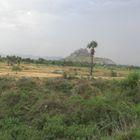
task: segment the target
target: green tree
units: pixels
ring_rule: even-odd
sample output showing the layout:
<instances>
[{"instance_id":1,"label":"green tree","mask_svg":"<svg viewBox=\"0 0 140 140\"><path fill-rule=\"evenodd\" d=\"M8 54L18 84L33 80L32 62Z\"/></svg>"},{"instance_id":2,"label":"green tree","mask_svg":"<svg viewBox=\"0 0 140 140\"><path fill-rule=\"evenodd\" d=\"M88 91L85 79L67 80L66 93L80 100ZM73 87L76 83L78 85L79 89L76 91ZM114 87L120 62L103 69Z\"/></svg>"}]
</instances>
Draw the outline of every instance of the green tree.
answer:
<instances>
[{"instance_id":1,"label":"green tree","mask_svg":"<svg viewBox=\"0 0 140 140\"><path fill-rule=\"evenodd\" d=\"M16 62L18 65L19 66L20 66L22 59L22 58L17 56L16 58Z\"/></svg>"},{"instance_id":2,"label":"green tree","mask_svg":"<svg viewBox=\"0 0 140 140\"><path fill-rule=\"evenodd\" d=\"M15 71L17 75L18 71L22 71L22 69L17 65L13 65L12 67L12 71Z\"/></svg>"},{"instance_id":3,"label":"green tree","mask_svg":"<svg viewBox=\"0 0 140 140\"><path fill-rule=\"evenodd\" d=\"M91 41L87 46L88 49L90 49L90 53L91 61L91 67L90 74L92 77L93 73L93 69L94 61L95 49L98 45L99 44L95 41Z\"/></svg>"},{"instance_id":4,"label":"green tree","mask_svg":"<svg viewBox=\"0 0 140 140\"><path fill-rule=\"evenodd\" d=\"M19 66L22 60L22 58L17 56L8 56L6 57L7 63L7 64L12 66L13 65L18 64Z\"/></svg>"}]
</instances>

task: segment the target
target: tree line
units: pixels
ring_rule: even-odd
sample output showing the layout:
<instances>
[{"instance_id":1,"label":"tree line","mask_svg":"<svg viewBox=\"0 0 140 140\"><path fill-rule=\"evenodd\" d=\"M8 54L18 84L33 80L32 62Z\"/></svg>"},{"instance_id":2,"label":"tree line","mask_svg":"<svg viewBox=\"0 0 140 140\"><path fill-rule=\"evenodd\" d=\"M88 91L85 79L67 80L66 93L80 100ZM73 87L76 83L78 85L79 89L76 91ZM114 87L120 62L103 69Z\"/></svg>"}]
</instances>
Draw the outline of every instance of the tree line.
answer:
<instances>
[{"instance_id":1,"label":"tree line","mask_svg":"<svg viewBox=\"0 0 140 140\"><path fill-rule=\"evenodd\" d=\"M34 59L30 58L24 58L17 56L4 56L6 57L0 56L0 62L8 63L6 64L9 65L16 65L14 64L20 65L21 63L30 64L38 64L51 65L64 66L68 66L83 67L90 67L90 63L86 62L79 62L67 61L63 59L61 60L47 60L43 58ZM132 69L140 69L140 67L138 66L121 65L111 65L113 64L109 65L99 64L94 64L95 67L101 67L99 66L103 67L112 68L112 67L115 68L113 67L118 68L126 68L131 70Z\"/></svg>"},{"instance_id":2,"label":"tree line","mask_svg":"<svg viewBox=\"0 0 140 140\"><path fill-rule=\"evenodd\" d=\"M14 56L9 56L9 55L5 57L0 56L0 62L6 62L9 66L18 65L18 66L22 63L26 63L31 64L29 63L38 64L52 65L63 66L68 66L85 67L90 67L90 75L93 76L93 68L97 66L105 66L113 68L115 67L120 68L126 68L130 70L133 69L140 69L140 67L138 66L133 66L117 65L105 65L95 64L94 59L95 52L95 48L99 47L98 46L98 43L95 41L91 41L87 46L87 47L90 51L90 53L91 61L89 62L80 62L66 61L65 59L59 60L47 60L43 58L34 59L30 58L23 58L18 56L12 55Z\"/></svg>"}]
</instances>

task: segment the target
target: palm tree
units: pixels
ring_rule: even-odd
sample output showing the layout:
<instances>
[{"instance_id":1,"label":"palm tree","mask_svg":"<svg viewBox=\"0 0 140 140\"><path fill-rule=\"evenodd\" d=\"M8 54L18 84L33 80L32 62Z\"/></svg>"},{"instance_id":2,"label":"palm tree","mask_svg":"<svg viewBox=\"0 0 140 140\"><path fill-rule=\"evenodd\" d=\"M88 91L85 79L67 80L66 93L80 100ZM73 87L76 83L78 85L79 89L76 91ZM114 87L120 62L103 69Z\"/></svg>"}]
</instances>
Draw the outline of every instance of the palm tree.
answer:
<instances>
[{"instance_id":1,"label":"palm tree","mask_svg":"<svg viewBox=\"0 0 140 140\"><path fill-rule=\"evenodd\" d=\"M90 74L92 77L93 73L93 68L94 62L93 61L95 52L95 48L97 48L98 44L96 41L91 41L87 46L88 49L90 49L91 63L91 67Z\"/></svg>"}]
</instances>

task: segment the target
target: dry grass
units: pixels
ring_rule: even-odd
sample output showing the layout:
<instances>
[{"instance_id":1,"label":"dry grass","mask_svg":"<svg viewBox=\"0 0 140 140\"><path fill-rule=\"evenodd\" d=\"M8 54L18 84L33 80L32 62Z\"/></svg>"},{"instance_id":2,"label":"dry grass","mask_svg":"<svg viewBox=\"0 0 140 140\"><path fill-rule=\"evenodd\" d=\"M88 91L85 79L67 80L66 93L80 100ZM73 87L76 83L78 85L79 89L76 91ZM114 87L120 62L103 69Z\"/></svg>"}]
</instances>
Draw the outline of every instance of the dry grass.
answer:
<instances>
[{"instance_id":1,"label":"dry grass","mask_svg":"<svg viewBox=\"0 0 140 140\"><path fill-rule=\"evenodd\" d=\"M8 66L8 65L4 63L0 63L0 76L6 76L23 77L37 77L41 78L50 77L54 78L55 77L62 77L62 76L64 72L71 75L77 76L81 76L85 77L89 76L89 69L87 68L69 67L55 66L53 66L37 65L33 64L31 65L27 64L23 64L19 67L23 68L21 72L17 72L17 74L14 70L13 72L11 66ZM94 70L94 74L95 78L110 79L121 79L127 76L129 72L127 71L121 71L117 70L117 77L111 77L110 74L110 70L101 68L95 69Z\"/></svg>"}]
</instances>

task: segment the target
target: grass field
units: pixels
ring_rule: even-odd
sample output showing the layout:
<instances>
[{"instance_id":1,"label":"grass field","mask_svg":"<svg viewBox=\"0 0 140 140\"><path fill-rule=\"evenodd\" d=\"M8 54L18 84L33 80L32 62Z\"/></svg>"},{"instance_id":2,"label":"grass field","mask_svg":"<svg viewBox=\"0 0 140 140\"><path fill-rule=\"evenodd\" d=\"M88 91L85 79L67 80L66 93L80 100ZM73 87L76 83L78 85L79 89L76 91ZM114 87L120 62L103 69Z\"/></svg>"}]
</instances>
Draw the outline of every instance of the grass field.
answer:
<instances>
[{"instance_id":1,"label":"grass field","mask_svg":"<svg viewBox=\"0 0 140 140\"><path fill-rule=\"evenodd\" d=\"M95 72L95 79L88 76L89 72L89 68L69 67L47 66L43 65L27 64L23 64L19 67L23 70L19 71L13 71L11 66L7 66L7 64L1 63L0 66L0 140L140 140L140 92L139 71L135 72L134 70L120 69L113 69L116 73L112 75L112 69L101 67L96 67Z\"/></svg>"},{"instance_id":2,"label":"grass field","mask_svg":"<svg viewBox=\"0 0 140 140\"><path fill-rule=\"evenodd\" d=\"M47 78L56 77L62 77L63 75L63 73L65 73L72 76L80 76L85 77L89 76L89 68L71 67L64 66L66 67L58 66L50 66L35 64L29 65L31 64L23 64L20 66L22 70L18 72L13 71L11 66L9 66L5 63L0 63L0 76L5 76L22 77L35 77L44 78L49 77ZM95 78L110 79L122 79L126 77L131 71L126 69L123 69L125 70L119 69L115 70L116 76L112 76L111 71L112 70L108 69L102 67L98 68L98 67L94 69L94 76Z\"/></svg>"}]
</instances>

